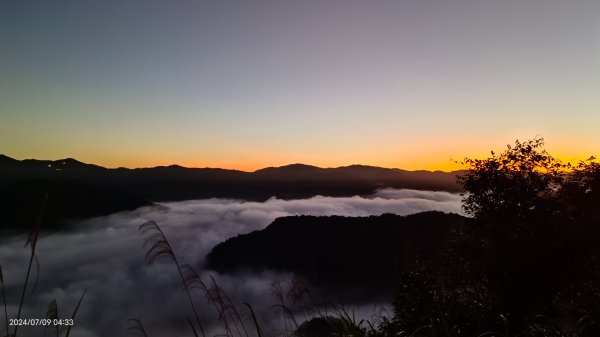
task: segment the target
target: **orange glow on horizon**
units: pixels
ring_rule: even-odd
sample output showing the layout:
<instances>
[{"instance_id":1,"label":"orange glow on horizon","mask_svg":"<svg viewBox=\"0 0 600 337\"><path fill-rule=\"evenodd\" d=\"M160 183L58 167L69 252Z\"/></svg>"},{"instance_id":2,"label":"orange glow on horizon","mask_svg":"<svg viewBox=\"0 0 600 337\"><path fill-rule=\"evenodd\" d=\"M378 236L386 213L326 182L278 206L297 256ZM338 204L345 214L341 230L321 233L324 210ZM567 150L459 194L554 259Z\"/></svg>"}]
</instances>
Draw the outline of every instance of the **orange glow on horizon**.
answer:
<instances>
[{"instance_id":1,"label":"orange glow on horizon","mask_svg":"<svg viewBox=\"0 0 600 337\"><path fill-rule=\"evenodd\" d=\"M363 165L406 170L420 170L449 172L453 171L462 170L466 168L462 163L463 158L442 160L420 158L419 160L398 162L393 160L375 162L356 162L338 163L331 161L271 161L265 160L253 162L235 163L223 161L203 161L203 162L191 160L147 160L126 162L122 161L100 160L96 161L82 158L74 158L80 161L90 164L94 164L108 168L116 168L123 167L132 169L137 168L150 168L160 166L178 165L183 167L192 168L216 168L251 172L268 167L278 167L297 163L315 166L323 168L330 168L354 165ZM568 155L554 156L564 162L576 163L589 158L589 156L584 157ZM471 158L478 158L482 159L490 156L489 153L485 154L465 156ZM53 158L49 160L58 160L64 158Z\"/></svg>"},{"instance_id":2,"label":"orange glow on horizon","mask_svg":"<svg viewBox=\"0 0 600 337\"><path fill-rule=\"evenodd\" d=\"M387 145L375 147L371 144L358 143L338 149L334 148L295 149L286 153L286 149L254 150L234 146L223 151L188 151L166 148L150 150L142 148L135 152L130 148L95 149L86 151L75 149L66 149L54 152L43 149L39 151L23 151L26 155L8 152L3 154L21 160L26 159L57 160L71 157L82 162L110 168L124 167L129 168L143 168L174 165L193 168L215 168L230 169L251 172L268 167L277 167L298 163L326 168L354 165L365 165L408 170L453 171L465 169L461 162L466 158L476 158L483 159L491 156L490 151L501 153L506 149L507 139L515 139L519 137L504 137L500 139L489 139L485 141L473 138L435 139L431 138L419 141L417 146L408 146L405 140L397 139L383 139L378 143ZM575 164L599 152L592 151L593 145L569 139L550 143L546 142L546 150L557 159Z\"/></svg>"}]
</instances>

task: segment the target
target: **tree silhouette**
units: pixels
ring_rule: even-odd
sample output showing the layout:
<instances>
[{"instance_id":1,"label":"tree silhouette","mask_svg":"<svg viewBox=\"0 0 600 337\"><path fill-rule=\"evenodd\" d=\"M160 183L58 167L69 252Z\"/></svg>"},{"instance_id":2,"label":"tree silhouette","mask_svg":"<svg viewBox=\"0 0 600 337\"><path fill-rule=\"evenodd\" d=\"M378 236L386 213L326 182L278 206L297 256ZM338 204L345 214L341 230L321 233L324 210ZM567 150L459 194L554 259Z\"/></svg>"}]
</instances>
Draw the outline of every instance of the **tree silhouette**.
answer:
<instances>
[{"instance_id":1,"label":"tree silhouette","mask_svg":"<svg viewBox=\"0 0 600 337\"><path fill-rule=\"evenodd\" d=\"M395 306L397 323L403 331L414 331L426 327L434 330L437 325L459 327L464 335L481 335L481 331L509 331L511 336L600 336L600 249L598 243L600 239L600 165L591 158L576 165L562 162L549 154L544 148L544 139L537 138L523 142L517 141L503 152L484 159L465 159L466 172L458 179L463 188L463 209L470 217L452 237L447 250L432 259L416 264L415 268L406 272L399 286Z\"/></svg>"},{"instance_id":2,"label":"tree silhouette","mask_svg":"<svg viewBox=\"0 0 600 337\"><path fill-rule=\"evenodd\" d=\"M523 142L517 141L500 154L491 153L491 157L484 159L465 159L466 173L458 179L464 189L463 210L473 218L465 232L468 239L460 242L462 255L479 273L481 279L487 280L485 285L492 295L497 310L513 313L513 322L526 325L528 318L540 314L559 317L569 311L576 318L596 312L599 304L600 276L598 263L600 252L595 243L600 239L600 165L591 158L574 166L569 163L564 163L550 155L544 148L544 139L537 138Z\"/></svg>"},{"instance_id":3,"label":"tree silhouette","mask_svg":"<svg viewBox=\"0 0 600 337\"><path fill-rule=\"evenodd\" d=\"M492 151L492 156L485 159L472 159L468 158L463 162L467 167L466 173L458 178L459 182L464 188L463 208L467 214L471 215L480 220L494 223L510 221L522 221L529 220L554 211L554 201L564 178L564 171L569 165L563 163L552 156L544 149L544 141L542 137L524 142L516 141L514 146L508 145L506 151L500 154L496 154Z\"/></svg>"}]
</instances>

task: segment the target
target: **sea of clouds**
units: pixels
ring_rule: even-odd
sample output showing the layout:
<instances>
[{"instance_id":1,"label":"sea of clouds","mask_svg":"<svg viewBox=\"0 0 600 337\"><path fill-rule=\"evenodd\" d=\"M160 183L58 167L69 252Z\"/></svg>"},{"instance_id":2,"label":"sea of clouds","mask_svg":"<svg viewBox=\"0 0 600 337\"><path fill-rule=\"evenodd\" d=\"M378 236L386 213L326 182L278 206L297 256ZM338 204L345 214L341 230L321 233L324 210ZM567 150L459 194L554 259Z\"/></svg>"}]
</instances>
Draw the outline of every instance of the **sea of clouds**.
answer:
<instances>
[{"instance_id":1,"label":"sea of clouds","mask_svg":"<svg viewBox=\"0 0 600 337\"><path fill-rule=\"evenodd\" d=\"M272 282L292 280L293 274L270 271L240 275L222 275L201 269L206 255L217 244L232 236L264 228L276 218L291 215L326 215L365 216L389 213L404 215L431 210L436 210L461 214L461 196L445 192L383 189L368 197L315 197L297 200L284 200L273 198L263 202L217 199L194 200L164 203L160 205L73 222L74 230L42 234L38 242L37 251L39 270L34 269L38 286L26 299L21 318L44 318L50 302L56 298L60 317L70 316L83 291L88 289L76 318L72 336L85 337L127 336L128 318L141 318L150 336L192 336L186 319L193 315L174 266L168 263L146 265L142 238L137 226L150 219L159 224L170 242L180 263L188 263L197 268L205 281L212 275L235 303L243 301L252 304L263 326L275 334L280 327L281 312L271 307L276 301L271 292ZM0 237L0 257L9 308L9 317L15 317L29 258L29 247L24 246L27 237L21 236ZM209 336L224 332L218 321L217 312L198 295L197 301L200 317ZM378 303L356 307L357 314L367 317L382 307ZM39 327L20 327L20 337L40 336L44 329ZM49 329L45 334L53 335Z\"/></svg>"}]
</instances>

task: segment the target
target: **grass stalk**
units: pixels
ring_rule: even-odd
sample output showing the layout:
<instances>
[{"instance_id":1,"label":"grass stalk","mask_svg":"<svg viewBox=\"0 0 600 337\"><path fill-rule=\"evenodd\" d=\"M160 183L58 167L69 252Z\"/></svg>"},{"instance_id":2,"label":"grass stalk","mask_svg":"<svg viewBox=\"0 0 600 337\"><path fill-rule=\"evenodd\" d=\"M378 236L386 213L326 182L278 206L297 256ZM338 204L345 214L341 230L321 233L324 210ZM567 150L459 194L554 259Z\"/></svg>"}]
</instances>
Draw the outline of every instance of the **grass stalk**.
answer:
<instances>
[{"instance_id":1,"label":"grass stalk","mask_svg":"<svg viewBox=\"0 0 600 337\"><path fill-rule=\"evenodd\" d=\"M146 261L149 265L160 259L167 259L174 263L180 276L197 323L200 329L202 336L205 337L205 334L192 298L184 273L170 244L161 228L153 221L148 221L138 227L142 234L148 234L149 236L144 243L145 248L150 247L146 255Z\"/></svg>"},{"instance_id":2,"label":"grass stalk","mask_svg":"<svg viewBox=\"0 0 600 337\"><path fill-rule=\"evenodd\" d=\"M30 244L31 252L29 262L25 279L18 309L16 320L20 319L21 314L24 301L33 263L36 257L35 252L41 226L43 216L43 212L45 205L47 201L48 195L46 194L42 202L42 203L39 215L36 219L27 239L26 246ZM13 337L16 337L19 325L17 323L14 330Z\"/></svg>"},{"instance_id":3,"label":"grass stalk","mask_svg":"<svg viewBox=\"0 0 600 337\"><path fill-rule=\"evenodd\" d=\"M56 298L50 302L46 315L46 318L51 320L58 319L59 319L57 304ZM59 336L58 325L54 325L54 327L56 331L56 336L58 337Z\"/></svg>"},{"instance_id":4,"label":"grass stalk","mask_svg":"<svg viewBox=\"0 0 600 337\"><path fill-rule=\"evenodd\" d=\"M136 336L147 337L148 337L148 335L145 330L141 322L141 318L137 319L136 319L131 318L126 321L131 323L131 326L127 327L126 330L129 334L132 334Z\"/></svg>"},{"instance_id":5,"label":"grass stalk","mask_svg":"<svg viewBox=\"0 0 600 337\"><path fill-rule=\"evenodd\" d=\"M252 307L249 303L245 302L243 302L244 306L245 304L249 310L250 313L257 331L257 337L262 337L261 329L254 311Z\"/></svg>"},{"instance_id":6,"label":"grass stalk","mask_svg":"<svg viewBox=\"0 0 600 337\"><path fill-rule=\"evenodd\" d=\"M3 302L5 318L5 324L6 336L9 336L9 327L8 312L6 298L2 268L0 264L0 286L2 293Z\"/></svg>"},{"instance_id":7,"label":"grass stalk","mask_svg":"<svg viewBox=\"0 0 600 337\"><path fill-rule=\"evenodd\" d=\"M188 322L193 332L195 337L199 337L199 336L195 328L193 323L189 318L188 316Z\"/></svg>"},{"instance_id":8,"label":"grass stalk","mask_svg":"<svg viewBox=\"0 0 600 337\"><path fill-rule=\"evenodd\" d=\"M26 292L27 284L28 284L32 266L34 258L34 248L32 248L32 252L31 253L27 271L21 296L20 299L19 308L18 306L17 320L19 320L21 315L23 305ZM17 324L14 331L13 335L15 335L16 336L18 328L19 325Z\"/></svg>"},{"instance_id":9,"label":"grass stalk","mask_svg":"<svg viewBox=\"0 0 600 337\"><path fill-rule=\"evenodd\" d=\"M82 294L74 311L71 317L71 319L74 323L74 320L80 306L87 291L87 289L85 289ZM69 325L67 329L67 331L65 337L69 337L70 335L71 330L73 326L74 325Z\"/></svg>"}]
</instances>

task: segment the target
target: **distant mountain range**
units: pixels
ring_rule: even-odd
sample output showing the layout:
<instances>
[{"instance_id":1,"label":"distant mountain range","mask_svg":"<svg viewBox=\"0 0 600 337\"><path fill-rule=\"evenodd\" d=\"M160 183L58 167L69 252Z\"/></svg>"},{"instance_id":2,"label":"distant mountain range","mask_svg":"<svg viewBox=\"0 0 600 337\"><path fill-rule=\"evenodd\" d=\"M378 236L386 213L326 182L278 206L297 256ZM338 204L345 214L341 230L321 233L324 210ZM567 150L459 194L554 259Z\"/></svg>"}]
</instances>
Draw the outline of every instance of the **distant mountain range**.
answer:
<instances>
[{"instance_id":1,"label":"distant mountain range","mask_svg":"<svg viewBox=\"0 0 600 337\"><path fill-rule=\"evenodd\" d=\"M0 219L0 227L12 227L17 223L30 222L32 217L39 214L43 198L47 195L47 214L53 217L52 223L65 218L78 218L106 214L126 209L133 209L153 202L208 198L231 198L258 201L263 201L273 197L288 199L306 198L317 195L336 196L370 195L378 189L387 187L457 192L461 190L455 179L461 171L449 172L413 171L358 165L330 168L322 168L301 164L295 164L279 167L270 167L251 172L214 168L188 168L176 165L134 169L122 168L111 169L81 162L71 158L59 160L17 160L0 154L0 210L5 214L13 214L7 219Z\"/></svg>"}]
</instances>

